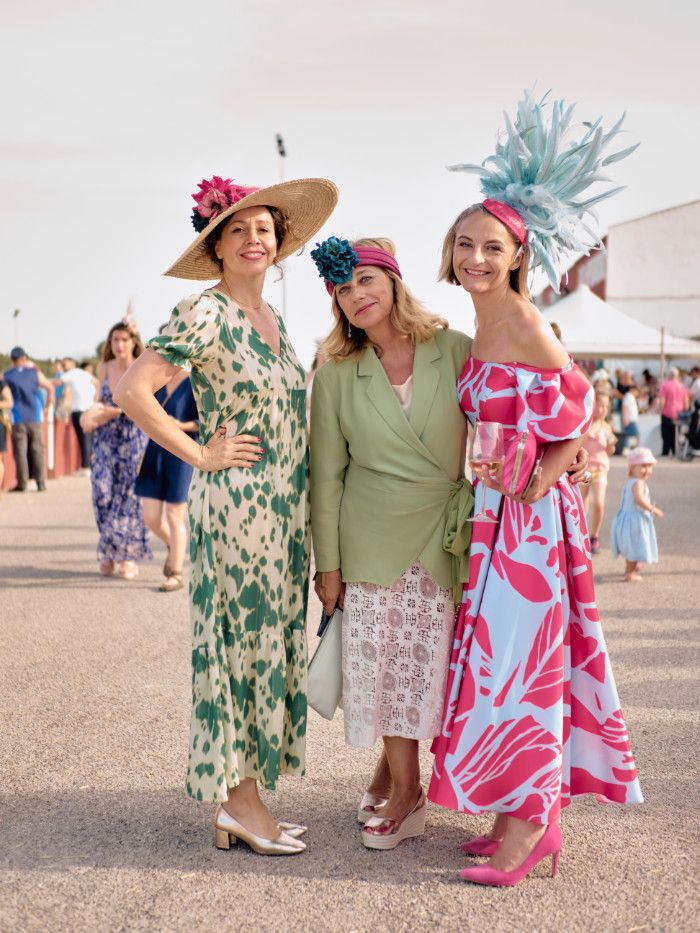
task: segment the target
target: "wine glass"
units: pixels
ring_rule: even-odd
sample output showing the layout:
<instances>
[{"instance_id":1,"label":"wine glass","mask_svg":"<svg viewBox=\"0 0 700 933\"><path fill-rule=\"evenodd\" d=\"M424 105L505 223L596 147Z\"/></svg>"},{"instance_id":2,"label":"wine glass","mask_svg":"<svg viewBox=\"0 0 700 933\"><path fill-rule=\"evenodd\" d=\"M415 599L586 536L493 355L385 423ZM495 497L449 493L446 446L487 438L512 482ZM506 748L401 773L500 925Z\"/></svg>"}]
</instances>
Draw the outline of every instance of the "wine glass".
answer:
<instances>
[{"instance_id":1,"label":"wine glass","mask_svg":"<svg viewBox=\"0 0 700 933\"><path fill-rule=\"evenodd\" d=\"M479 473L485 466L490 473L497 471L504 462L505 457L503 439L503 432L501 423L482 421L477 421L474 426L470 458L471 469ZM482 492L481 507L478 513L473 516L469 521L497 522L496 518L491 518L486 511L485 504L487 487L484 485Z\"/></svg>"}]
</instances>

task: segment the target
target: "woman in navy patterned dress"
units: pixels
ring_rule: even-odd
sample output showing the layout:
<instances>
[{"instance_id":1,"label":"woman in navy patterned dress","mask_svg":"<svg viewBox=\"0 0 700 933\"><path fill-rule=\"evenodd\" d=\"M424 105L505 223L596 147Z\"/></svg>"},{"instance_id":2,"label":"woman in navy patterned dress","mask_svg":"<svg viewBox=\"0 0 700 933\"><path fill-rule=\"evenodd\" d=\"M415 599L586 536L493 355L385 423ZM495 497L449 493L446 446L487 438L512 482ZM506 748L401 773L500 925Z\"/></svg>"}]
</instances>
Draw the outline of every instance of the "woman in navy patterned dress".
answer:
<instances>
[{"instance_id":1,"label":"woman in navy patterned dress","mask_svg":"<svg viewBox=\"0 0 700 933\"><path fill-rule=\"evenodd\" d=\"M145 523L154 535L164 542L167 548L167 556L163 569L164 579L160 586L161 591L168 592L183 588L183 567L187 546L187 532L186 523L188 491L193 471L192 466L150 439L135 484L136 495L141 499ZM155 397L180 430L194 440L198 438L199 415L191 383L186 371L180 369L170 382L155 393Z\"/></svg>"},{"instance_id":2,"label":"woman in navy patterned dress","mask_svg":"<svg viewBox=\"0 0 700 933\"><path fill-rule=\"evenodd\" d=\"M99 533L98 556L100 573L106 576L115 574L125 579L133 579L138 573L136 561L152 557L140 502L133 489L148 438L113 402L113 392L122 376L143 348L138 332L133 322L124 320L112 327L105 343L102 362L97 370L100 384L99 402L103 405L93 437L92 494L94 511Z\"/></svg>"}]
</instances>

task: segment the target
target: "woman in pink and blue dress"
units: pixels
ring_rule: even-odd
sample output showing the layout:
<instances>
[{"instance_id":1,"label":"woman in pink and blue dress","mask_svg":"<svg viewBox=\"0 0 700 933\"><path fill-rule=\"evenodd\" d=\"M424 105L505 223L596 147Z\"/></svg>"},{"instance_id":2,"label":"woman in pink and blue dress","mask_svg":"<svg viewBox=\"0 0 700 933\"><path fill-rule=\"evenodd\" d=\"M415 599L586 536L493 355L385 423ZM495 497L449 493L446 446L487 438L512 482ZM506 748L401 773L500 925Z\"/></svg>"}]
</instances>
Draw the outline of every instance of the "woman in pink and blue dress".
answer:
<instances>
[{"instance_id":1,"label":"woman in pink and blue dress","mask_svg":"<svg viewBox=\"0 0 700 933\"><path fill-rule=\"evenodd\" d=\"M580 447L593 415L593 391L530 299L527 286L528 267L540 264L558 289L560 262L568 252L596 246L580 217L600 197L581 203L580 195L600 169L601 151L620 126L605 137L596 123L575 146L563 144L571 112L555 101L551 128L547 128L542 109L528 94L489 167L459 166L462 170L479 172L486 201L463 210L450 229L444 243L441 277L467 290L476 310L476 330L470 354L458 383L459 402L468 419L502 423L506 452L515 435L527 429L536 437L538 465L527 493L519 498L506 493L501 472L481 471L475 478L476 509L483 503L496 522L474 521L469 574L458 613L441 733L433 743L435 759L428 799L465 814L492 811L496 819L487 835L465 843L464 852L490 858L459 873L468 881L499 886L516 884L542 859L551 855L555 874L561 845L560 812L575 796L591 793L618 804L642 802L641 792L596 607L590 551L581 497L564 472Z\"/></svg>"}]
</instances>

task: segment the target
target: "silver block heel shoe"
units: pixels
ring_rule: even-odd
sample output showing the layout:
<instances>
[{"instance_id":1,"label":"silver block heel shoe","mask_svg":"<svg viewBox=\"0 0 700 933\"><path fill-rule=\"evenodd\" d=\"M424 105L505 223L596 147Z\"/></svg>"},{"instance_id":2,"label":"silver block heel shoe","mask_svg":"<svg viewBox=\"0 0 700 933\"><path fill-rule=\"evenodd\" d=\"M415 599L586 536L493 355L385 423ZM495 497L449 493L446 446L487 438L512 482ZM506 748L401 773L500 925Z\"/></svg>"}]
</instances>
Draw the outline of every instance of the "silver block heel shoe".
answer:
<instances>
[{"instance_id":1,"label":"silver block heel shoe","mask_svg":"<svg viewBox=\"0 0 700 933\"><path fill-rule=\"evenodd\" d=\"M290 822L278 821L278 824L281 830L291 837L298 839L308 831L308 827L302 824L298 824Z\"/></svg>"},{"instance_id":2,"label":"silver block heel shoe","mask_svg":"<svg viewBox=\"0 0 700 933\"><path fill-rule=\"evenodd\" d=\"M272 855L277 856L298 854L306 850L306 845L297 838L293 837L281 829L279 836L272 840L258 836L246 829L220 805L215 814L215 844L217 848L227 850L240 839L256 852L262 855Z\"/></svg>"}]
</instances>

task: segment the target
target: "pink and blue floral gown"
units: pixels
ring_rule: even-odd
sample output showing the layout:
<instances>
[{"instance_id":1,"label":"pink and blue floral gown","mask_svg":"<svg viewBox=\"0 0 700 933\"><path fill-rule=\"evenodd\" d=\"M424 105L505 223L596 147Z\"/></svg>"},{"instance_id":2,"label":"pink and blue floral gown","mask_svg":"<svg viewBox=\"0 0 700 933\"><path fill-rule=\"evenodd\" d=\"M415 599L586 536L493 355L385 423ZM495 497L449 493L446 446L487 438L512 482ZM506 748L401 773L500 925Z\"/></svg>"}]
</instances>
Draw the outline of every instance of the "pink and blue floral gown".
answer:
<instances>
[{"instance_id":1,"label":"pink and blue floral gown","mask_svg":"<svg viewBox=\"0 0 700 933\"><path fill-rule=\"evenodd\" d=\"M590 551L580 493L564 474L540 501L528 506L476 483L476 510L486 493L486 508L499 518L496 524L476 521L473 525L469 573L457 619L441 732L433 742L434 768L428 795L435 803L464 813L501 812L544 825L555 820L574 796L590 793L621 804L643 801L596 607ZM538 457L550 443L584 435L591 421L594 390L572 361L563 369L544 370L513 363L487 363L470 357L457 384L461 406L469 419L502 422L505 441L528 426L538 439Z\"/></svg>"}]
</instances>

